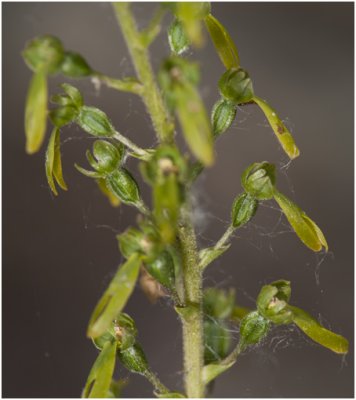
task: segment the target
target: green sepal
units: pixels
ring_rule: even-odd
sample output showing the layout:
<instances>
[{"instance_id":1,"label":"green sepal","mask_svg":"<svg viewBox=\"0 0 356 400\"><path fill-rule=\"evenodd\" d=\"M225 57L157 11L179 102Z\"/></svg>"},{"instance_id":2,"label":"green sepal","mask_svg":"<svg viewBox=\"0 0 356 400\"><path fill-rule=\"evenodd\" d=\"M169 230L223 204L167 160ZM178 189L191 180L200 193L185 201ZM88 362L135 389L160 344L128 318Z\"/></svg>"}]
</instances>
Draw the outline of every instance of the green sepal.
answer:
<instances>
[{"instance_id":1,"label":"green sepal","mask_svg":"<svg viewBox=\"0 0 356 400\"><path fill-rule=\"evenodd\" d=\"M99 188L102 193L108 200L112 207L118 207L121 203L121 201L107 188L106 184L106 180L103 178L97 178L96 181Z\"/></svg>"},{"instance_id":2,"label":"green sepal","mask_svg":"<svg viewBox=\"0 0 356 400\"><path fill-rule=\"evenodd\" d=\"M114 135L115 129L106 114L102 111L97 108L93 107L86 106L82 106L78 115L77 120L78 125L86 132L94 136L103 137L110 137Z\"/></svg>"},{"instance_id":3,"label":"green sepal","mask_svg":"<svg viewBox=\"0 0 356 400\"><path fill-rule=\"evenodd\" d=\"M179 55L185 52L189 47L190 42L185 32L184 28L182 24L178 19L174 19L174 20L171 24L168 30L168 39L171 51L176 54Z\"/></svg>"},{"instance_id":4,"label":"green sepal","mask_svg":"<svg viewBox=\"0 0 356 400\"><path fill-rule=\"evenodd\" d=\"M175 292L175 269L173 259L168 251L163 251L154 261L145 264L146 268L150 275L154 278L163 286L170 290Z\"/></svg>"},{"instance_id":5,"label":"green sepal","mask_svg":"<svg viewBox=\"0 0 356 400\"><path fill-rule=\"evenodd\" d=\"M90 171L85 169L81 167L77 164L74 164L75 167L79 172L88 177L97 179L101 178L105 178L105 175L101 173L94 171Z\"/></svg>"},{"instance_id":6,"label":"green sepal","mask_svg":"<svg viewBox=\"0 0 356 400\"><path fill-rule=\"evenodd\" d=\"M204 165L209 166L213 164L214 160L213 137L210 122L204 105L196 88L189 84L179 85L178 83L174 88L176 99L176 111L182 130L186 142L192 152Z\"/></svg>"},{"instance_id":7,"label":"green sepal","mask_svg":"<svg viewBox=\"0 0 356 400\"><path fill-rule=\"evenodd\" d=\"M72 100L73 105L79 109L83 106L84 102L83 98L79 90L70 84L64 83L60 85L62 86L61 87L69 98Z\"/></svg>"},{"instance_id":8,"label":"green sepal","mask_svg":"<svg viewBox=\"0 0 356 400\"><path fill-rule=\"evenodd\" d=\"M226 319L230 318L234 309L235 303L235 291L232 287L228 290L219 289L211 287L204 290L203 299L203 307L204 313L211 317L215 319Z\"/></svg>"},{"instance_id":9,"label":"green sepal","mask_svg":"<svg viewBox=\"0 0 356 400\"><path fill-rule=\"evenodd\" d=\"M241 183L246 193L255 198L259 200L267 200L273 198L275 191L275 167L274 165L264 161L259 163L254 163L247 167L241 176Z\"/></svg>"},{"instance_id":10,"label":"green sepal","mask_svg":"<svg viewBox=\"0 0 356 400\"><path fill-rule=\"evenodd\" d=\"M50 137L46 153L45 167L47 179L50 188L55 195L58 195L55 184L55 180L63 190L67 190L67 186L64 180L62 170L61 156L60 151L60 134L58 128L54 128Z\"/></svg>"},{"instance_id":11,"label":"green sepal","mask_svg":"<svg viewBox=\"0 0 356 400\"><path fill-rule=\"evenodd\" d=\"M223 362L217 363L211 363L207 365L204 366L202 370L202 379L205 386L216 378L221 374L230 368L234 365L236 361L235 360L227 362L221 361Z\"/></svg>"},{"instance_id":12,"label":"green sepal","mask_svg":"<svg viewBox=\"0 0 356 400\"><path fill-rule=\"evenodd\" d=\"M67 105L69 106L63 106L56 109L50 111L49 116L50 119L53 125L59 128L60 128L72 122L77 118L78 112L77 108L76 108L71 105Z\"/></svg>"},{"instance_id":13,"label":"green sepal","mask_svg":"<svg viewBox=\"0 0 356 400\"><path fill-rule=\"evenodd\" d=\"M237 105L247 103L253 100L254 94L252 82L247 71L246 71L241 68L231 68L226 71L221 77L218 83L219 89L222 96L225 99L232 102Z\"/></svg>"},{"instance_id":14,"label":"green sepal","mask_svg":"<svg viewBox=\"0 0 356 400\"><path fill-rule=\"evenodd\" d=\"M63 59L63 47L61 41L57 38L53 36L47 35L43 35L45 36L36 37L26 44L26 46L22 53L24 59L29 68L35 72L41 72L45 74L50 74L58 72L61 63Z\"/></svg>"},{"instance_id":15,"label":"green sepal","mask_svg":"<svg viewBox=\"0 0 356 400\"><path fill-rule=\"evenodd\" d=\"M232 67L238 68L240 64L238 52L236 47L232 39L227 31L223 25L213 16L210 13L205 19L205 23L208 31L218 54L222 62L227 69L234 68Z\"/></svg>"},{"instance_id":16,"label":"green sepal","mask_svg":"<svg viewBox=\"0 0 356 400\"><path fill-rule=\"evenodd\" d=\"M72 101L72 100L68 95L64 94L56 94L51 96L50 101L52 103L61 106L71 106L73 102Z\"/></svg>"},{"instance_id":17,"label":"green sepal","mask_svg":"<svg viewBox=\"0 0 356 400\"><path fill-rule=\"evenodd\" d=\"M107 342L95 362L90 372L84 389L82 394L82 398L107 398L108 396L115 365L117 344L114 341L113 343Z\"/></svg>"},{"instance_id":18,"label":"green sepal","mask_svg":"<svg viewBox=\"0 0 356 400\"><path fill-rule=\"evenodd\" d=\"M77 78L84 77L91 75L93 71L84 58L80 54L73 52L65 52L63 60L60 66L60 70L63 75L73 78Z\"/></svg>"},{"instance_id":19,"label":"green sepal","mask_svg":"<svg viewBox=\"0 0 356 400\"><path fill-rule=\"evenodd\" d=\"M242 320L240 324L240 336L239 347L242 352L247 346L259 343L267 334L269 330L270 326L270 322L260 315L258 311L253 311L246 315Z\"/></svg>"},{"instance_id":20,"label":"green sepal","mask_svg":"<svg viewBox=\"0 0 356 400\"><path fill-rule=\"evenodd\" d=\"M204 363L207 364L213 362L219 361L226 357L228 354L231 342L231 334L226 325L223 321L212 319L214 318L210 318L204 321Z\"/></svg>"},{"instance_id":21,"label":"green sepal","mask_svg":"<svg viewBox=\"0 0 356 400\"><path fill-rule=\"evenodd\" d=\"M104 333L109 328L111 323L119 314L126 304L134 288L138 275L141 263L141 259L139 255L133 254L119 269L106 290L95 308L90 320L87 333L88 336L94 338L98 337Z\"/></svg>"},{"instance_id":22,"label":"green sepal","mask_svg":"<svg viewBox=\"0 0 356 400\"><path fill-rule=\"evenodd\" d=\"M265 115L268 121L281 145L283 149L290 159L293 159L299 156L300 152L294 141L293 136L279 117L274 109L268 105L265 101L260 98L255 96L253 100L261 109Z\"/></svg>"},{"instance_id":23,"label":"green sepal","mask_svg":"<svg viewBox=\"0 0 356 400\"><path fill-rule=\"evenodd\" d=\"M216 137L224 133L232 124L235 118L237 109L235 104L223 98L220 99L214 104L211 115L211 122L213 130L213 135Z\"/></svg>"},{"instance_id":24,"label":"green sepal","mask_svg":"<svg viewBox=\"0 0 356 400\"><path fill-rule=\"evenodd\" d=\"M204 269L216 259L222 255L224 253L230 248L230 244L217 248L213 247L202 249L199 253L199 257L200 261L199 265L201 269Z\"/></svg>"},{"instance_id":25,"label":"green sepal","mask_svg":"<svg viewBox=\"0 0 356 400\"><path fill-rule=\"evenodd\" d=\"M29 85L25 109L25 124L26 146L26 152L29 154L33 154L39 150L43 142L46 130L47 106L47 76L42 72L37 72L32 77Z\"/></svg>"},{"instance_id":26,"label":"green sepal","mask_svg":"<svg viewBox=\"0 0 356 400\"><path fill-rule=\"evenodd\" d=\"M96 338L92 338L92 341L94 345L98 350L102 350L107 342L117 342L116 336L115 334L114 323L111 323L109 328L107 329L105 333L100 336Z\"/></svg>"},{"instance_id":27,"label":"green sepal","mask_svg":"<svg viewBox=\"0 0 356 400\"><path fill-rule=\"evenodd\" d=\"M328 245L324 236L320 229L298 206L285 196L279 192L275 190L274 198L282 210L293 229L302 242L309 248L315 252L319 252L323 247L328 251Z\"/></svg>"},{"instance_id":28,"label":"green sepal","mask_svg":"<svg viewBox=\"0 0 356 400\"><path fill-rule=\"evenodd\" d=\"M134 345L135 341L136 343L137 329L135 323L129 315L125 313L120 313L117 317L114 324L114 330L119 350L123 351Z\"/></svg>"},{"instance_id":29,"label":"green sepal","mask_svg":"<svg viewBox=\"0 0 356 400\"><path fill-rule=\"evenodd\" d=\"M137 373L143 375L145 375L149 370L147 359L143 350L139 343L135 343L134 345L124 350L119 350L118 353L119 358L124 367L133 373Z\"/></svg>"},{"instance_id":30,"label":"green sepal","mask_svg":"<svg viewBox=\"0 0 356 400\"><path fill-rule=\"evenodd\" d=\"M138 205L142 203L139 188L135 180L129 172L125 168L121 168L106 176L106 180L107 186L122 202L127 204Z\"/></svg>"},{"instance_id":31,"label":"green sepal","mask_svg":"<svg viewBox=\"0 0 356 400\"><path fill-rule=\"evenodd\" d=\"M293 322L310 338L315 342L327 348L336 353L340 354L344 354L348 353L348 349L349 345L348 340L342 336L334 333L328 330L322 326L311 316L306 312L294 306L290 306L290 308L293 313Z\"/></svg>"},{"instance_id":32,"label":"green sepal","mask_svg":"<svg viewBox=\"0 0 356 400\"><path fill-rule=\"evenodd\" d=\"M246 193L243 193L236 197L233 203L231 217L232 221L232 225L235 229L247 223L252 219L256 212L258 207L258 200Z\"/></svg>"}]
</instances>

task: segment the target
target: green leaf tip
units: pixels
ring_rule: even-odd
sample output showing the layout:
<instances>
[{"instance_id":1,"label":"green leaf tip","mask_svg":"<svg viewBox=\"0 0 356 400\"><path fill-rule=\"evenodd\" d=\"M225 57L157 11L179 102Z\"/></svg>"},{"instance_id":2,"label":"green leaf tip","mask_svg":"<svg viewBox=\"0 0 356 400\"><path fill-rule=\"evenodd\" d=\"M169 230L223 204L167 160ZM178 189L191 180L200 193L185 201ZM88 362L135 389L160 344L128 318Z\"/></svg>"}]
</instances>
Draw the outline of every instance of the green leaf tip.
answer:
<instances>
[{"instance_id":1,"label":"green leaf tip","mask_svg":"<svg viewBox=\"0 0 356 400\"><path fill-rule=\"evenodd\" d=\"M325 347L338 354L344 354L348 353L349 343L347 339L340 335L336 334L325 328L321 325L312 317L306 312L294 306L290 306L293 313L293 322L310 338L317 343Z\"/></svg>"},{"instance_id":2,"label":"green leaf tip","mask_svg":"<svg viewBox=\"0 0 356 400\"><path fill-rule=\"evenodd\" d=\"M26 101L25 112L25 124L26 146L26 152L29 154L33 154L39 150L43 142L46 131L47 105L47 76L42 72L36 72L33 76L30 82Z\"/></svg>"},{"instance_id":3,"label":"green leaf tip","mask_svg":"<svg viewBox=\"0 0 356 400\"><path fill-rule=\"evenodd\" d=\"M102 335L109 327L111 323L122 310L126 304L133 291L138 275L141 263L141 259L139 255L133 254L126 263L121 266L114 277L95 308L89 323L87 335L92 338L96 338Z\"/></svg>"},{"instance_id":4,"label":"green leaf tip","mask_svg":"<svg viewBox=\"0 0 356 400\"><path fill-rule=\"evenodd\" d=\"M82 398L106 398L108 397L115 365L117 344L114 342L107 342L95 362L90 372L84 389L82 394Z\"/></svg>"},{"instance_id":5,"label":"green leaf tip","mask_svg":"<svg viewBox=\"0 0 356 400\"><path fill-rule=\"evenodd\" d=\"M274 109L267 104L268 103L256 96L252 99L261 109L265 115L283 149L290 159L294 159L299 156L300 152L296 145L292 135L285 125L279 117Z\"/></svg>"},{"instance_id":6,"label":"green leaf tip","mask_svg":"<svg viewBox=\"0 0 356 400\"><path fill-rule=\"evenodd\" d=\"M213 16L210 13L205 19L205 23L213 43L220 58L226 69L235 68L239 68L240 62L238 52L236 47L232 39L227 31L223 25Z\"/></svg>"},{"instance_id":7,"label":"green leaf tip","mask_svg":"<svg viewBox=\"0 0 356 400\"><path fill-rule=\"evenodd\" d=\"M327 252L328 250L328 245L324 235L320 229L298 206L285 196L276 190L274 194L274 198L280 207L297 235L300 239L307 247L316 252L322 251L323 246Z\"/></svg>"},{"instance_id":8,"label":"green leaf tip","mask_svg":"<svg viewBox=\"0 0 356 400\"><path fill-rule=\"evenodd\" d=\"M46 153L45 166L46 174L48 183L50 188L55 195L59 195L58 194L55 184L55 180L64 191L68 189L63 177L62 168L60 149L60 134L58 128L54 128L50 137Z\"/></svg>"}]
</instances>

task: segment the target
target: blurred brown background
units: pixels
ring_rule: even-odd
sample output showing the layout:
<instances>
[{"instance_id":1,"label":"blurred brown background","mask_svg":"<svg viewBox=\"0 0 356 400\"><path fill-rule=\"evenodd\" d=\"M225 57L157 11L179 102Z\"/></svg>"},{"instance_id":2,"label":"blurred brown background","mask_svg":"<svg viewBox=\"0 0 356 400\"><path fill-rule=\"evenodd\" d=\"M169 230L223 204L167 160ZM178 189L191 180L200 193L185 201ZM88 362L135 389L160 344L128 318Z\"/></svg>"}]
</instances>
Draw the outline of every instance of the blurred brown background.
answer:
<instances>
[{"instance_id":1,"label":"blurred brown background","mask_svg":"<svg viewBox=\"0 0 356 400\"><path fill-rule=\"evenodd\" d=\"M243 169L252 162L266 160L277 163L279 188L294 200L321 226L329 242L330 252L325 257L315 255L301 244L270 201L260 208L256 217L248 227L239 231L231 249L206 272L205 286L236 287L239 304L252 307L261 285L282 277L292 281L292 302L308 310L327 326L350 339L351 352L345 357L340 357L310 342L295 330L283 327L274 330L262 346L241 357L237 364L216 382L215 397L353 397L353 92L354 82L353 3L333 3L213 3L213 14L224 23L237 43L243 65L252 76L256 93L270 102L291 129L301 150L301 156L286 168L287 160L259 109L250 105L239 110L234 127L217 142L217 165L201 177L196 186L197 226L202 247L215 241L226 228L233 197L241 191L239 177ZM60 37L66 48L80 52L96 70L117 77L133 74L125 45L109 3L5 3L3 7L3 359L3 397L78 397L97 352L84 334L90 313L121 260L115 236L133 222L136 212L130 208L111 209L91 180L80 175L73 167L74 161L86 166L84 152L93 143L75 126L62 130L62 150L65 176L70 190L54 199L47 186L44 169L44 148L35 156L26 156L23 122L25 96L31 74L19 54L28 38L47 33ZM151 306L138 287L126 309L137 321L140 338L152 367L169 387L178 390L182 388L181 331L176 315L166 302ZM137 97L103 88L98 93L88 79L74 84L83 90L87 104L96 105L108 113L118 130L142 146L154 145L153 133L143 107ZM202 93L209 109L218 97L217 81L224 69L208 42L204 50L190 54L200 61L202 72ZM140 376L131 376L131 383L124 393L126 397L152 397L150 385ZM164 31L153 46L155 69L169 50ZM140 24L145 23L154 6L137 2L135 8ZM64 77L51 78L50 91L55 94ZM139 176L135 162L129 162L134 175ZM148 190L142 183L144 195L148 200ZM126 371L119 370L119 375L126 376Z\"/></svg>"}]
</instances>

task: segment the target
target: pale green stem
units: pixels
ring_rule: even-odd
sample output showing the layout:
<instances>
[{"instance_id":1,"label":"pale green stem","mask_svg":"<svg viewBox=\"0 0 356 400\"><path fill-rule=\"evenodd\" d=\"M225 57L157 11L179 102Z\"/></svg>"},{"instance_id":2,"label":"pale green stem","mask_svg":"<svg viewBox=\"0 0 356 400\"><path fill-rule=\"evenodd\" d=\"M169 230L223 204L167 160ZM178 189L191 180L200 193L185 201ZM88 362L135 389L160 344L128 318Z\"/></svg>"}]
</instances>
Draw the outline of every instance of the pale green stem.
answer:
<instances>
[{"instance_id":1,"label":"pale green stem","mask_svg":"<svg viewBox=\"0 0 356 400\"><path fill-rule=\"evenodd\" d=\"M116 130L113 136L113 138L117 140L123 144L129 149L133 151L136 154L142 159L149 159L150 157L150 153L145 150L141 148L135 144L126 137L121 134L117 131Z\"/></svg>"},{"instance_id":2,"label":"pale green stem","mask_svg":"<svg viewBox=\"0 0 356 400\"><path fill-rule=\"evenodd\" d=\"M167 388L166 388L154 373L150 371L149 371L145 373L146 380L147 379L152 384L155 389L156 392L161 394L165 393L169 393L171 391Z\"/></svg>"},{"instance_id":3,"label":"pale green stem","mask_svg":"<svg viewBox=\"0 0 356 400\"><path fill-rule=\"evenodd\" d=\"M202 302L202 273L199 267L195 233L187 210L182 209L182 224L179 229L179 235L183 257L184 285L185 285L187 308L185 316L182 317L183 331L184 366L185 384L186 393L189 398L200 398L204 396L204 386L202 380L203 356L204 343L203 342L203 325Z\"/></svg>"},{"instance_id":4,"label":"pale green stem","mask_svg":"<svg viewBox=\"0 0 356 400\"><path fill-rule=\"evenodd\" d=\"M130 4L125 2L114 3L114 10L131 56L139 80L143 85L142 98L149 114L158 137L160 141L169 142L173 139L174 126L170 120L169 114L166 108L154 76L148 53L142 39L142 35L138 30L130 8Z\"/></svg>"},{"instance_id":5,"label":"pale green stem","mask_svg":"<svg viewBox=\"0 0 356 400\"><path fill-rule=\"evenodd\" d=\"M229 241L235 230L235 229L231 224L227 229L222 236L215 245L214 248L215 249L217 250L221 248Z\"/></svg>"},{"instance_id":6,"label":"pale green stem","mask_svg":"<svg viewBox=\"0 0 356 400\"><path fill-rule=\"evenodd\" d=\"M139 82L136 80L128 78L120 79L112 78L101 73L97 72L93 74L92 75L92 79L96 79L105 84L109 87L120 91L128 92L140 95L143 93L143 85Z\"/></svg>"}]
</instances>

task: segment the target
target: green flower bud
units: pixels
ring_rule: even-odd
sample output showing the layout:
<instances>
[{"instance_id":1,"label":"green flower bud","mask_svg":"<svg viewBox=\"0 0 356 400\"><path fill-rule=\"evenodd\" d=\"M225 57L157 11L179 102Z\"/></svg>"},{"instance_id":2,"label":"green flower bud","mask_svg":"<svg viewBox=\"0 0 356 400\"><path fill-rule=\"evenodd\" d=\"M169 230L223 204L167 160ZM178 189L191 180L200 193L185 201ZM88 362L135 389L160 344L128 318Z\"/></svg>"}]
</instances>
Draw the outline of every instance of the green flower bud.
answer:
<instances>
[{"instance_id":1,"label":"green flower bud","mask_svg":"<svg viewBox=\"0 0 356 400\"><path fill-rule=\"evenodd\" d=\"M227 356L228 354L231 342L231 335L227 326L223 322L214 320L205 320L204 323L204 340L205 344L204 351L204 360L205 364L213 362L219 361Z\"/></svg>"},{"instance_id":2,"label":"green flower bud","mask_svg":"<svg viewBox=\"0 0 356 400\"><path fill-rule=\"evenodd\" d=\"M122 363L130 372L144 375L149 372L148 363L145 355L141 346L136 342L134 345L124 350L119 350L118 353L119 358Z\"/></svg>"},{"instance_id":3,"label":"green flower bud","mask_svg":"<svg viewBox=\"0 0 356 400\"><path fill-rule=\"evenodd\" d=\"M93 154L97 161L95 167L92 165L97 171L109 174L118 168L123 157L124 149L122 145L116 146L106 141L102 140L96 140L93 145Z\"/></svg>"},{"instance_id":4,"label":"green flower bud","mask_svg":"<svg viewBox=\"0 0 356 400\"><path fill-rule=\"evenodd\" d=\"M233 103L225 99L221 99L216 102L212 110L211 119L213 130L213 135L218 136L225 132L232 124L234 119L236 115L236 105Z\"/></svg>"},{"instance_id":5,"label":"green flower bud","mask_svg":"<svg viewBox=\"0 0 356 400\"><path fill-rule=\"evenodd\" d=\"M25 61L29 68L36 72L43 72L47 74L57 73L63 59L64 53L62 44L60 40L52 36L46 35L35 38L28 43L27 44L22 54Z\"/></svg>"},{"instance_id":6,"label":"green flower bud","mask_svg":"<svg viewBox=\"0 0 356 400\"><path fill-rule=\"evenodd\" d=\"M63 60L60 66L60 69L63 75L74 78L83 77L91 75L93 71L84 58L80 54L72 52L65 52Z\"/></svg>"},{"instance_id":7,"label":"green flower bud","mask_svg":"<svg viewBox=\"0 0 356 400\"><path fill-rule=\"evenodd\" d=\"M259 312L262 316L276 324L287 324L292 322L293 318L293 314L289 307L288 303L290 298L291 293L290 282L282 280L271 283L272 284L263 286L260 292L256 301L257 307Z\"/></svg>"},{"instance_id":8,"label":"green flower bud","mask_svg":"<svg viewBox=\"0 0 356 400\"><path fill-rule=\"evenodd\" d=\"M241 104L246 103L252 100L254 96L254 94L252 82L247 71L246 71L241 68L231 68L224 73L220 79L218 85L222 96L226 99L236 104Z\"/></svg>"},{"instance_id":9,"label":"green flower bud","mask_svg":"<svg viewBox=\"0 0 356 400\"><path fill-rule=\"evenodd\" d=\"M111 174L106 177L107 186L123 203L135 205L141 204L140 192L137 184L135 180L129 172L125 168L121 168L111 173Z\"/></svg>"},{"instance_id":10,"label":"green flower bud","mask_svg":"<svg viewBox=\"0 0 356 400\"><path fill-rule=\"evenodd\" d=\"M275 191L275 166L266 162L262 162L260 163L254 163L249 166L243 173L241 177L241 183L244 189L250 196L254 197L259 200L267 200L273 198Z\"/></svg>"},{"instance_id":11,"label":"green flower bud","mask_svg":"<svg viewBox=\"0 0 356 400\"><path fill-rule=\"evenodd\" d=\"M70 123L75 120L78 114L78 110L74 107L71 104L67 106L60 107L58 108L50 111L49 116L50 119L54 126L60 128Z\"/></svg>"},{"instance_id":12,"label":"green flower bud","mask_svg":"<svg viewBox=\"0 0 356 400\"><path fill-rule=\"evenodd\" d=\"M154 277L161 285L165 287L171 291L175 291L175 273L173 259L168 251L163 251L153 262L146 264L146 268L150 275Z\"/></svg>"},{"instance_id":13,"label":"green flower bud","mask_svg":"<svg viewBox=\"0 0 356 400\"><path fill-rule=\"evenodd\" d=\"M168 38L170 47L172 52L178 55L182 54L183 53L188 49L189 45L189 40L185 33L184 28L181 22L177 19L175 19L170 26L168 30Z\"/></svg>"},{"instance_id":14,"label":"green flower bud","mask_svg":"<svg viewBox=\"0 0 356 400\"><path fill-rule=\"evenodd\" d=\"M115 130L109 119L105 113L97 108L87 106L83 106L80 110L80 112L77 118L77 122L82 129L88 133L95 136L110 137L115 133Z\"/></svg>"},{"instance_id":15,"label":"green flower bud","mask_svg":"<svg viewBox=\"0 0 356 400\"><path fill-rule=\"evenodd\" d=\"M258 206L258 201L253 197L246 193L243 193L237 196L233 204L232 209L232 216L231 214L233 228L237 228L245 224L250 221L250 220L255 214L257 210Z\"/></svg>"},{"instance_id":16,"label":"green flower bud","mask_svg":"<svg viewBox=\"0 0 356 400\"><path fill-rule=\"evenodd\" d=\"M208 288L204 290L203 305L204 313L208 315L213 318L220 319L226 319L230 317L234 309L235 301L235 293L234 289L226 290L214 288Z\"/></svg>"},{"instance_id":17,"label":"green flower bud","mask_svg":"<svg viewBox=\"0 0 356 400\"><path fill-rule=\"evenodd\" d=\"M244 350L247 346L259 343L267 334L270 326L270 322L261 315L257 311L253 311L245 316L242 320L240 326L240 341L239 345L241 350Z\"/></svg>"}]
</instances>

